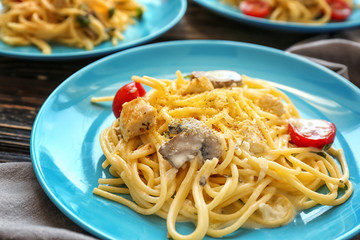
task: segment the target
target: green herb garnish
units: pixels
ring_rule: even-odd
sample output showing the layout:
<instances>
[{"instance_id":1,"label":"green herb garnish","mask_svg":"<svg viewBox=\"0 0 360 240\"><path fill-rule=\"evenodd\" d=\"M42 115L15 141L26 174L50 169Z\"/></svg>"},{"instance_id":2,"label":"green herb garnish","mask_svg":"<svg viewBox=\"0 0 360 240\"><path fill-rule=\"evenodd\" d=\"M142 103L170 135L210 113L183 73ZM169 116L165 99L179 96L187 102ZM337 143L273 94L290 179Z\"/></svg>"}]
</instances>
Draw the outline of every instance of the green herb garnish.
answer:
<instances>
[{"instance_id":1,"label":"green herb garnish","mask_svg":"<svg viewBox=\"0 0 360 240\"><path fill-rule=\"evenodd\" d=\"M322 150L325 151L329 150L332 145L332 143L328 144L326 144L323 148Z\"/></svg>"},{"instance_id":2,"label":"green herb garnish","mask_svg":"<svg viewBox=\"0 0 360 240\"><path fill-rule=\"evenodd\" d=\"M316 154L326 159L326 153L324 152L315 152Z\"/></svg>"},{"instance_id":3,"label":"green herb garnish","mask_svg":"<svg viewBox=\"0 0 360 240\"><path fill-rule=\"evenodd\" d=\"M76 18L77 23L82 27L88 27L90 23L90 20L89 15L77 15Z\"/></svg>"},{"instance_id":4,"label":"green herb garnish","mask_svg":"<svg viewBox=\"0 0 360 240\"><path fill-rule=\"evenodd\" d=\"M136 16L135 17L140 20L141 19L142 19L144 11L143 9L139 7L139 8L136 9Z\"/></svg>"},{"instance_id":5,"label":"green herb garnish","mask_svg":"<svg viewBox=\"0 0 360 240\"><path fill-rule=\"evenodd\" d=\"M111 19L113 16L115 12L115 8L113 7L109 9L108 14L109 19Z\"/></svg>"}]
</instances>

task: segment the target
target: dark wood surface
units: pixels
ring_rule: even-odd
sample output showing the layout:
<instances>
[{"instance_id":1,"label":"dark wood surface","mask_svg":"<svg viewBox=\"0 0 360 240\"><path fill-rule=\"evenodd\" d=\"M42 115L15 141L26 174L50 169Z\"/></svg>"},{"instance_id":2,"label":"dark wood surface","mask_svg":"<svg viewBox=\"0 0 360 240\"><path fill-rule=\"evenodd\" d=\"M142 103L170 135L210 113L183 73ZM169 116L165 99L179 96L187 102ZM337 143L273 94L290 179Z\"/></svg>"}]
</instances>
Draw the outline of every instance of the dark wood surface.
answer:
<instances>
[{"instance_id":1,"label":"dark wood surface","mask_svg":"<svg viewBox=\"0 0 360 240\"><path fill-rule=\"evenodd\" d=\"M68 77L75 72L90 63L99 58L95 58L71 61L66 60L58 61L39 61L23 60L0 56L0 162L30 162L30 137L32 126L38 111L51 92ZM194 39L219 39L253 43L267 46L283 50L298 42L314 36L314 34L308 34L276 31L259 28L236 22L215 14L189 0L187 12L183 18L174 28L152 42Z\"/></svg>"}]
</instances>

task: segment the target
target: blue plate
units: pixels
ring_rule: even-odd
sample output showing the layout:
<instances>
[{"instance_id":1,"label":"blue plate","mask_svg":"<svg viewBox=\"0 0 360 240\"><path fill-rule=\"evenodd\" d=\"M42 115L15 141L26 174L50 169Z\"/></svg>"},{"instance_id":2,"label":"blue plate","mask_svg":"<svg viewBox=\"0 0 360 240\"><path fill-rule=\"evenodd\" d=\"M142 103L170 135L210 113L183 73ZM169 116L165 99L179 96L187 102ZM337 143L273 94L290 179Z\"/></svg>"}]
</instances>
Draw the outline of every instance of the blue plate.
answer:
<instances>
[{"instance_id":1,"label":"blue plate","mask_svg":"<svg viewBox=\"0 0 360 240\"><path fill-rule=\"evenodd\" d=\"M58 44L51 44L53 53L49 55L42 54L40 50L34 46L14 47L7 45L0 40L0 55L26 59L34 59L47 60L52 59L56 60L67 59L85 58L92 57L101 56L148 42L158 37L170 29L181 20L186 11L187 5L187 0L139 0L137 1L146 7L143 17L137 24L129 26L127 30L123 34L126 40L122 41L119 41L117 45L113 46L110 41L105 42L95 47L93 50L89 51L73 47L70 47ZM0 12L3 7L0 2Z\"/></svg>"},{"instance_id":2,"label":"blue plate","mask_svg":"<svg viewBox=\"0 0 360 240\"><path fill-rule=\"evenodd\" d=\"M327 32L345 29L360 26L360 9L354 9L353 13L346 21L342 22L332 22L322 25L314 25L298 23L283 22L275 21L271 21L267 19L263 18L259 18L248 16L243 14L236 8L226 4L222 3L221 0L193 0L197 3L205 7L214 12L234 20L262 27L279 30L292 31L308 33L312 33ZM359 4L360 0L355 0L353 1Z\"/></svg>"},{"instance_id":3,"label":"blue plate","mask_svg":"<svg viewBox=\"0 0 360 240\"><path fill-rule=\"evenodd\" d=\"M100 167L104 157L99 144L99 134L115 120L110 103L100 104L90 104L90 98L98 96L114 95L119 87L130 81L132 75L147 75L159 78L175 78L175 70L181 70L185 75L194 70L230 69L257 78L267 79L288 94L304 117L328 119L337 125L338 132L334 146L343 149L349 166L351 179L355 190L351 198L345 203L336 207L319 206L299 213L293 222L281 228L252 230L240 229L229 236L233 239L344 239L355 235L360 229L360 192L358 191L360 182L360 148L360 110L358 106L360 99L360 90L347 80L327 69L295 55L271 48L255 45L228 41L202 40L192 41L174 41L147 45L130 49L108 56L93 63L82 69L63 82L47 99L40 110L35 121L31 137L31 155L35 172L43 189L60 210L81 227L98 237L105 239L167 239L166 221L156 216L143 216L124 206L94 195L91 190L98 185L98 178L107 176L108 172ZM190 232L191 224L179 224L180 231Z\"/></svg>"}]
</instances>

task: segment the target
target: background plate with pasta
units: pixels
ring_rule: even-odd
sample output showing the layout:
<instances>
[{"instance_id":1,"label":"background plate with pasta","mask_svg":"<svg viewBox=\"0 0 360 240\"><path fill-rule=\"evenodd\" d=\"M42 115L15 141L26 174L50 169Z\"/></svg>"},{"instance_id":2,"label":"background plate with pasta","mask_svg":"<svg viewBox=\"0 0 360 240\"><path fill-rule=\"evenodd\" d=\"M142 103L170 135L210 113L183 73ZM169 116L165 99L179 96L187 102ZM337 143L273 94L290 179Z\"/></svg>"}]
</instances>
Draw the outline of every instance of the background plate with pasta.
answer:
<instances>
[{"instance_id":1,"label":"background plate with pasta","mask_svg":"<svg viewBox=\"0 0 360 240\"><path fill-rule=\"evenodd\" d=\"M82 69L63 82L48 98L39 112L34 124L31 139L31 155L35 173L44 190L57 207L78 225L98 237L105 239L167 239L166 221L156 216L143 216L122 205L102 198L93 194L93 188L98 185L98 178L110 174L101 167L104 157L99 142L99 133L114 121L110 103L91 104L90 99L95 96L113 95L119 87L130 81L132 75L146 75L158 78L175 78L175 71L180 69L184 75L194 70L228 69L254 77L271 81L291 98L303 117L327 119L337 125L338 131L334 147L343 149L350 171L350 179L354 185L354 193L347 202L336 207L320 206L300 212L290 224L279 228L254 230L240 229L229 236L233 239L346 239L360 232L360 194L357 189L360 182L360 154L358 150L360 129L360 111L356 103L360 102L360 90L345 79L329 70L304 59L282 51L256 45L226 41L206 40L177 41L147 45L126 50L101 59ZM192 225L188 223L177 224L178 230L183 233L191 232ZM136 60L138 64L130 64Z\"/></svg>"},{"instance_id":2,"label":"background plate with pasta","mask_svg":"<svg viewBox=\"0 0 360 240\"><path fill-rule=\"evenodd\" d=\"M280 30L301 32L308 33L312 33L327 32L345 29L355 27L360 25L360 9L354 9L352 14L346 21L342 22L331 22L326 24L320 25L310 25L301 23L287 22L279 22L271 21L265 18L258 18L245 15L235 8L229 5L225 4L219 0L193 0L197 3L216 13L231 19L241 22L251 24L257 26L273 29ZM354 3L360 4L360 0L354 0Z\"/></svg>"},{"instance_id":3,"label":"background plate with pasta","mask_svg":"<svg viewBox=\"0 0 360 240\"><path fill-rule=\"evenodd\" d=\"M139 3L146 7L146 11L143 15L143 18L134 25L130 25L127 30L123 34L125 39L123 41L119 41L117 45L113 46L110 40L97 45L93 50L88 51L80 48L70 47L58 44L51 44L52 50L52 54L43 54L36 46L13 47L0 41L0 55L8 56L26 59L67 59L91 57L104 55L145 43L158 37L173 27L184 16L187 6L187 0L173 0L169 1L159 0L138 0ZM0 2L0 11L3 7Z\"/></svg>"}]
</instances>

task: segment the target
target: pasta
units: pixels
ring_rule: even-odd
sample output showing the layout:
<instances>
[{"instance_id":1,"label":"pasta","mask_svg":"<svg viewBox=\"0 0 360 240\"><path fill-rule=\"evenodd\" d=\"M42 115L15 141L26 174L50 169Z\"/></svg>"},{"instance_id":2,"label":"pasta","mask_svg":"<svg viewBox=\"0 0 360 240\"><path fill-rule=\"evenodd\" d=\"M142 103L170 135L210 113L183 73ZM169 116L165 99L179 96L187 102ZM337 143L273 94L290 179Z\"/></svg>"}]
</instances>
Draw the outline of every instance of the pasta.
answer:
<instances>
[{"instance_id":1,"label":"pasta","mask_svg":"<svg viewBox=\"0 0 360 240\"><path fill-rule=\"evenodd\" d=\"M133 81L153 87L141 100L156 110L155 123L142 134L126 139L121 125L122 115L100 134L100 143L106 159L102 164L103 168L108 168L113 178L99 178L99 186L93 189L95 194L122 204L141 214L148 215L155 214L167 220L168 236L174 239L202 239L205 235L220 237L227 235L242 227L278 227L291 222L298 211L310 208L318 204L329 205L338 205L343 203L352 195L353 187L349 179L349 171L342 150L331 148L327 152L311 147L297 147L290 141L288 131L288 119L300 117L299 113L287 95L274 87L268 82L243 75L239 86L224 86L206 90L205 84L199 84L187 79L178 71L176 80L158 79L146 76L142 77L134 76ZM206 141L215 136L221 152L218 158L214 157L206 160L205 155L216 150L216 145L192 157L181 166L176 166L168 160L166 155L174 150L172 146L164 151L164 146L176 137L171 136L174 130L185 126L187 122L195 122L192 126L206 129L202 133ZM175 224L181 221L191 221L195 225L193 233L185 235L177 231ZM182 125L170 127L173 121L180 121ZM206 76L194 79L207 81ZM121 194L130 195L132 200L125 198ZM189 137L193 132L189 131L184 136ZM192 84L198 84L196 89ZM137 111L135 107L130 111ZM133 101L140 102L139 98Z\"/></svg>"},{"instance_id":2,"label":"pasta","mask_svg":"<svg viewBox=\"0 0 360 240\"><path fill-rule=\"evenodd\" d=\"M305 23L316 24L322 24L327 23L331 21L331 14L332 10L327 0L264 0L264 2L268 3L271 9L271 11L268 17L271 20L276 21ZM227 3L237 7L245 0L223 0ZM342 0L345 2L351 7L354 5L353 0Z\"/></svg>"},{"instance_id":3,"label":"pasta","mask_svg":"<svg viewBox=\"0 0 360 240\"><path fill-rule=\"evenodd\" d=\"M136 19L141 18L144 7L133 0L29 0L2 0L4 9L0 16L0 38L5 43L14 46L36 45L44 54L51 54L51 49L49 42L64 44L69 46L91 50L97 45L110 39L113 45L124 39L122 32L131 24L136 23Z\"/></svg>"}]
</instances>

